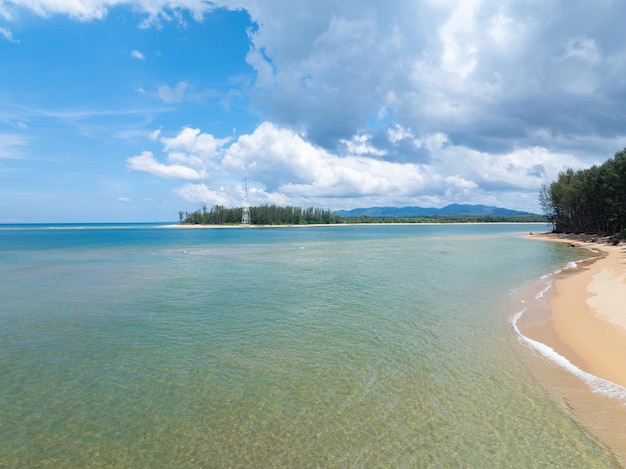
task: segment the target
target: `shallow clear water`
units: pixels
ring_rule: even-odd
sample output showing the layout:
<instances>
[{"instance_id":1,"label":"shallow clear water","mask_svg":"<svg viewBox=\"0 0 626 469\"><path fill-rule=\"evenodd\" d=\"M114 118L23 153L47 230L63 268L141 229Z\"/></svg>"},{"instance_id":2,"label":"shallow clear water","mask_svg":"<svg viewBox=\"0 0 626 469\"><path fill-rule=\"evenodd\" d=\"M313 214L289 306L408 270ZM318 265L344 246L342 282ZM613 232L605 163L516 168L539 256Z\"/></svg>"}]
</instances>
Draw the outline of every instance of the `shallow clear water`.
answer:
<instances>
[{"instance_id":1,"label":"shallow clear water","mask_svg":"<svg viewBox=\"0 0 626 469\"><path fill-rule=\"evenodd\" d=\"M511 290L567 263L574 254L555 244L524 240L519 234L545 228L531 225L385 225L259 229L166 229L147 226L35 227L0 227L0 467L146 467L614 467L613 459L575 424L571 417L542 390L519 358L519 343L511 324L508 304Z\"/></svg>"}]
</instances>

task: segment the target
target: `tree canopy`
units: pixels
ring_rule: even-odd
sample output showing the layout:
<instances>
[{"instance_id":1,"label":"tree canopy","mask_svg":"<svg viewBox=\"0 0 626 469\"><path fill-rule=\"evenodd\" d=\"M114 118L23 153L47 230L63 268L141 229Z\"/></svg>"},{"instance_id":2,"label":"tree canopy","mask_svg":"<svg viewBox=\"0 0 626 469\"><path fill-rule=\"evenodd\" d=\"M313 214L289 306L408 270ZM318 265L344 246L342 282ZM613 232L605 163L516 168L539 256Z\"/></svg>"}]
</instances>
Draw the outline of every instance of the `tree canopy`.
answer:
<instances>
[{"instance_id":1,"label":"tree canopy","mask_svg":"<svg viewBox=\"0 0 626 469\"><path fill-rule=\"evenodd\" d=\"M583 233L604 235L625 234L626 224L626 148L601 165L578 171L570 169L560 173L557 180L542 188L539 197L539 201L544 211L554 225L555 231L562 232Z\"/></svg>"},{"instance_id":2,"label":"tree canopy","mask_svg":"<svg viewBox=\"0 0 626 469\"><path fill-rule=\"evenodd\" d=\"M309 224L330 224L341 223L341 217L333 215L331 211L312 207L304 209L290 206L282 207L274 205L262 205L249 208L251 225L286 225ZM243 208L226 208L217 204L208 211L206 205L194 212L179 212L180 224L208 224L212 225L231 224L240 224L242 219Z\"/></svg>"}]
</instances>

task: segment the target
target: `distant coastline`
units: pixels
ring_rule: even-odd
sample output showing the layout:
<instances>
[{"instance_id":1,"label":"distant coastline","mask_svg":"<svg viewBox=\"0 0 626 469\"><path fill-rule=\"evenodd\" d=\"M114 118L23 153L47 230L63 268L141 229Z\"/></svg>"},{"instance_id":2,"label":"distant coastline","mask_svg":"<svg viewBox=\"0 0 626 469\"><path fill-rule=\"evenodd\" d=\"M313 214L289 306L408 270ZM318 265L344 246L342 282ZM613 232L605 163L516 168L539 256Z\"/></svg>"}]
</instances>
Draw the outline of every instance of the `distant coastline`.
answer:
<instances>
[{"instance_id":1,"label":"distant coastline","mask_svg":"<svg viewBox=\"0 0 626 469\"><path fill-rule=\"evenodd\" d=\"M244 225L329 225L334 224L407 223L504 222L549 222L548 216L481 205L450 205L441 209L416 207L374 207L366 209L356 209L349 211L334 211L311 207L305 209L300 207L270 205L252 206L229 208L217 205L210 208L205 205L193 212L178 211L180 224L203 225L234 225L240 223Z\"/></svg>"},{"instance_id":2,"label":"distant coastline","mask_svg":"<svg viewBox=\"0 0 626 469\"><path fill-rule=\"evenodd\" d=\"M541 221L529 222L442 222L431 221L433 222L404 222L390 223L382 222L360 223L342 223L320 224L285 224L263 225L222 224L217 225L209 224L164 224L157 227L162 228L202 229L247 229L270 228L292 228L335 227L362 226L366 225L377 226L388 226L392 225L405 226L434 225L531 225L546 226L550 223Z\"/></svg>"}]
</instances>

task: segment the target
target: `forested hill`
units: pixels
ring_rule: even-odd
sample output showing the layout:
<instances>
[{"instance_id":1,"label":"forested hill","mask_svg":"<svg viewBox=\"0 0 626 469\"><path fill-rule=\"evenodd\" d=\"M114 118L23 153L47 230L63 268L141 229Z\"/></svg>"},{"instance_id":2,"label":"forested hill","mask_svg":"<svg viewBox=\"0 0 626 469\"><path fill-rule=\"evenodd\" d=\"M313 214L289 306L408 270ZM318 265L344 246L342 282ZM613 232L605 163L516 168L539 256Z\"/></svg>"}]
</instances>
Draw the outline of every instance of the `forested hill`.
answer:
<instances>
[{"instance_id":1,"label":"forested hill","mask_svg":"<svg viewBox=\"0 0 626 469\"><path fill-rule=\"evenodd\" d=\"M559 174L558 179L542 189L539 196L541 206L552 222L557 232L580 233L603 235L619 235L626 238L626 148L601 165L578 171L569 169Z\"/></svg>"},{"instance_id":2,"label":"forested hill","mask_svg":"<svg viewBox=\"0 0 626 469\"><path fill-rule=\"evenodd\" d=\"M349 210L341 210L332 213L340 216L349 218L365 216L372 217L397 217L401 218L422 217L465 216L485 216L508 217L531 215L530 213L492 206L481 205L451 204L441 208L428 208L416 206L396 207L380 207L360 208Z\"/></svg>"}]
</instances>

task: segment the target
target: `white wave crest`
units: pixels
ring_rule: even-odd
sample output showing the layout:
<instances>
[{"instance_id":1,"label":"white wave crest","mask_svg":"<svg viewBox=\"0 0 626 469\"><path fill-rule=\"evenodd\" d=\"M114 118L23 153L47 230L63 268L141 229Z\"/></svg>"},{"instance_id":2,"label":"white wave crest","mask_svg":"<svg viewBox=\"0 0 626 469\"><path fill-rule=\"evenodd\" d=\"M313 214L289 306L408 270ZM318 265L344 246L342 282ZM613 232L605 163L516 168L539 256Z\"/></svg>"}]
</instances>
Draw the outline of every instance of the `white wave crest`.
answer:
<instances>
[{"instance_id":1,"label":"white wave crest","mask_svg":"<svg viewBox=\"0 0 626 469\"><path fill-rule=\"evenodd\" d=\"M528 309L524 308L513 316L512 321L513 328L517 334L520 341L526 345L534 349L550 360L582 380L586 383L593 392L612 398L622 400L626 406L626 388L622 386L607 380L598 377L582 370L547 345L524 336L518 328L517 323L520 318Z\"/></svg>"},{"instance_id":2,"label":"white wave crest","mask_svg":"<svg viewBox=\"0 0 626 469\"><path fill-rule=\"evenodd\" d=\"M550 282L546 284L546 285L543 289L536 294L535 299L540 300L538 299L542 299L545 295L552 287L552 282Z\"/></svg>"}]
</instances>

